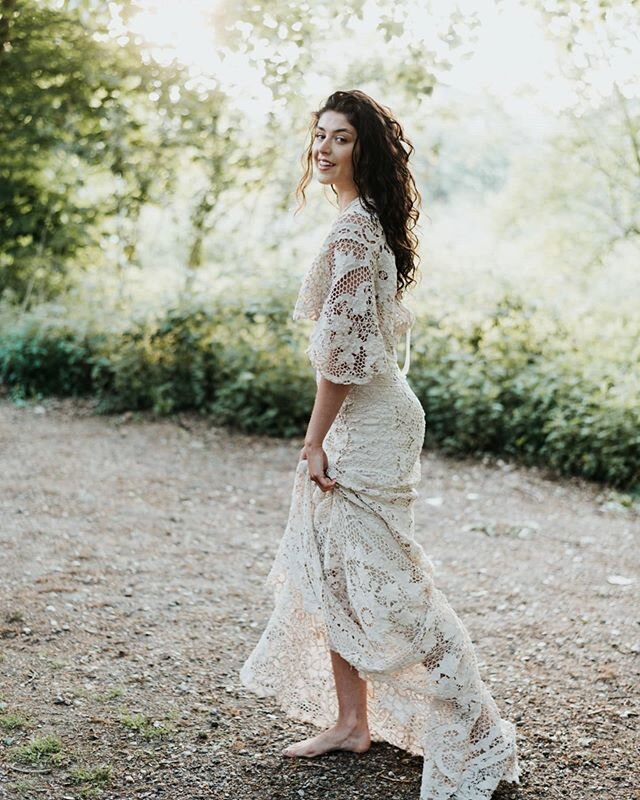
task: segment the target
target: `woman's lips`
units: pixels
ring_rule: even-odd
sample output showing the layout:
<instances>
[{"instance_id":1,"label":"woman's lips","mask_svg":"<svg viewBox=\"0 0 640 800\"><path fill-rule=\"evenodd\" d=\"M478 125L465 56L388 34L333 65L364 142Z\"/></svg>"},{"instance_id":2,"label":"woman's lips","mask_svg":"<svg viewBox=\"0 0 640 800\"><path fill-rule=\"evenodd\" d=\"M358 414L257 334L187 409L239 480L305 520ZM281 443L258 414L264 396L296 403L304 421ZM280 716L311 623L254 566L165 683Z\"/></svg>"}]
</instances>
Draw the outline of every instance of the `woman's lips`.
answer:
<instances>
[{"instance_id":1,"label":"woman's lips","mask_svg":"<svg viewBox=\"0 0 640 800\"><path fill-rule=\"evenodd\" d=\"M327 165L322 163L318 162L318 169L321 171L327 171L333 168L334 164Z\"/></svg>"}]
</instances>

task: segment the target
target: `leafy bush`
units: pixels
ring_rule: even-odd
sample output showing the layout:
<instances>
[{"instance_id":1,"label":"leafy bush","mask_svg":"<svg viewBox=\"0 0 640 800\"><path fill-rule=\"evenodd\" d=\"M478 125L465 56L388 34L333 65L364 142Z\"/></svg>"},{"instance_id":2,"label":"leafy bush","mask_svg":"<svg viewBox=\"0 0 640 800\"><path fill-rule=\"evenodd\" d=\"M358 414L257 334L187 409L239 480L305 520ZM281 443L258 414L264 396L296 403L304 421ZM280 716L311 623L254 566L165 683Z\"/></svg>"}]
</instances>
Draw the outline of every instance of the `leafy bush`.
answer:
<instances>
[{"instance_id":1,"label":"leafy bush","mask_svg":"<svg viewBox=\"0 0 640 800\"><path fill-rule=\"evenodd\" d=\"M601 346L596 360L592 349L577 345L561 321L515 298L506 296L489 315L476 319L458 318L454 312L442 319L431 319L413 347L411 382L423 405L427 420L427 443L441 447L446 452L458 455L490 452L516 457L525 463L547 465L562 474L572 474L621 486L635 486L640 480L640 407L637 402L640 386L637 348L627 350L629 364L621 364Z\"/></svg>"},{"instance_id":2,"label":"leafy bush","mask_svg":"<svg viewBox=\"0 0 640 800\"><path fill-rule=\"evenodd\" d=\"M0 377L12 390L13 396L28 397L53 394L72 396L86 395L93 391L92 368L92 357L98 342L78 335L73 329L58 328L53 330L12 332L0 336Z\"/></svg>"},{"instance_id":3,"label":"leafy bush","mask_svg":"<svg viewBox=\"0 0 640 800\"><path fill-rule=\"evenodd\" d=\"M628 328L628 346L599 341L597 331L578 342L561 321L513 296L506 296L490 311L454 311L421 319L412 346L411 383L423 405L427 420L426 442L450 453L478 455L490 452L626 488L640 484L639 336ZM161 415L189 408L211 415L216 422L250 432L289 436L303 433L313 401L315 385L313 372L304 353L307 328L291 321L292 297L275 294L229 304L220 299L206 308L182 306L167 310L160 318L135 321L126 331L96 332L63 319L49 324L31 317L0 334L0 380L19 396L94 394L101 412L148 408Z\"/></svg>"},{"instance_id":4,"label":"leafy bush","mask_svg":"<svg viewBox=\"0 0 640 800\"><path fill-rule=\"evenodd\" d=\"M220 369L220 351L211 340L216 322L200 309L187 314L171 309L162 319L135 322L131 329L119 335L113 335L103 348L95 354L93 365L94 384L101 411L108 412L130 409L151 409L161 415L188 408L203 408L214 391Z\"/></svg>"},{"instance_id":5,"label":"leafy bush","mask_svg":"<svg viewBox=\"0 0 640 800\"><path fill-rule=\"evenodd\" d=\"M221 304L217 309L171 309L160 320L142 322L110 343L94 362L95 389L100 401L99 408L104 411L148 408L162 415L185 409L196 409L211 414L217 423L230 425L241 430L288 436L301 432L313 401L314 381L304 358L300 353L300 333L291 329L289 308L280 303L258 307L250 303L245 307Z\"/></svg>"}]
</instances>

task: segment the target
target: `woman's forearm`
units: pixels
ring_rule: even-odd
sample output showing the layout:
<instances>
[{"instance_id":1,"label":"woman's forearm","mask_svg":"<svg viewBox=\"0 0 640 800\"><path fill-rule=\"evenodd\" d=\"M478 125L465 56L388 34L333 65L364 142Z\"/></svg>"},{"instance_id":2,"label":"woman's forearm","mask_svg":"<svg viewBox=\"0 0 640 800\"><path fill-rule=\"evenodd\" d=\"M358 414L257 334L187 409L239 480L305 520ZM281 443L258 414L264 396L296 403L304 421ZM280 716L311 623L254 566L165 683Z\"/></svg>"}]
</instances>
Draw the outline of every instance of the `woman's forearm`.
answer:
<instances>
[{"instance_id":1,"label":"woman's forearm","mask_svg":"<svg viewBox=\"0 0 640 800\"><path fill-rule=\"evenodd\" d=\"M321 376L317 388L315 400L305 437L305 446L321 446L345 398L349 392L353 384L336 384Z\"/></svg>"}]
</instances>

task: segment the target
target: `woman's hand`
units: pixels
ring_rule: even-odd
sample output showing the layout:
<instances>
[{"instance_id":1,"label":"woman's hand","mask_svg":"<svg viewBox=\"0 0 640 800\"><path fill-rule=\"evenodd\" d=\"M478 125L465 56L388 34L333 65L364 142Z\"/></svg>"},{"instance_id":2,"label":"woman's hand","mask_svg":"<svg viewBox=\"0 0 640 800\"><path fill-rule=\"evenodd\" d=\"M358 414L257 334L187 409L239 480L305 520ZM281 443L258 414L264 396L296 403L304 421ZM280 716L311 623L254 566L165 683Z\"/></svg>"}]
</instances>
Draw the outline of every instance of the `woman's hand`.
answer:
<instances>
[{"instance_id":1,"label":"woman's hand","mask_svg":"<svg viewBox=\"0 0 640 800\"><path fill-rule=\"evenodd\" d=\"M322 446L318 445L305 444L300 454L300 460L306 460L308 463L308 470L309 478L316 483L323 493L333 489L336 483L336 479L331 479L325 474L328 467L328 458Z\"/></svg>"},{"instance_id":2,"label":"woman's hand","mask_svg":"<svg viewBox=\"0 0 640 800\"><path fill-rule=\"evenodd\" d=\"M321 375L318 384L313 408L305 436L304 444L299 459L308 461L308 474L310 479L315 482L322 491L326 492L334 488L337 480L329 478L326 474L328 466L328 458L322 446L326 435L331 427L344 400L351 389L352 384L335 384Z\"/></svg>"}]
</instances>

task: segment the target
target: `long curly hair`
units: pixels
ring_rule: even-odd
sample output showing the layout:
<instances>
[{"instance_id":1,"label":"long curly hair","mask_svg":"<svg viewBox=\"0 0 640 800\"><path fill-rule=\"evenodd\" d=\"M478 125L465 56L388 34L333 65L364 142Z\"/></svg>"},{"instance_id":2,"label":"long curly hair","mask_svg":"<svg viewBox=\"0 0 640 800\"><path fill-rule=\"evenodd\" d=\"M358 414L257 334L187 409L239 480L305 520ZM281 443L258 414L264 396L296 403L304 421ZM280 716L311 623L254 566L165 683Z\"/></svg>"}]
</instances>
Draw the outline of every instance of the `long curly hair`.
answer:
<instances>
[{"instance_id":1,"label":"long curly hair","mask_svg":"<svg viewBox=\"0 0 640 800\"><path fill-rule=\"evenodd\" d=\"M309 129L310 141L302 157L303 174L294 192L299 204L296 213L306 204L305 191L313 176L312 150L316 127L321 116L326 110L343 113L358 133L352 156L354 181L363 204L380 219L388 245L395 255L398 296L402 295L407 288L416 283L417 265L420 259L417 253L418 240L413 231L420 215L418 205L422 199L408 165L409 158L414 151L412 143L406 137L400 124L392 115L391 111L360 90L333 92L319 110L312 112Z\"/></svg>"}]
</instances>

